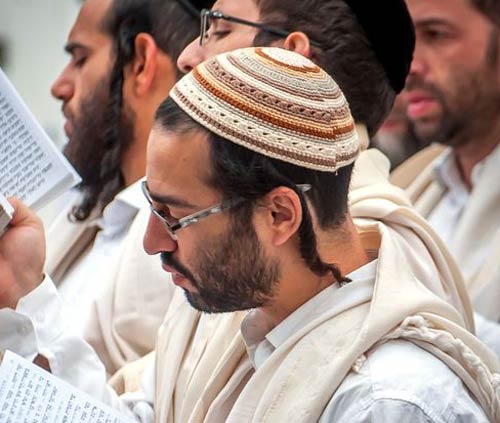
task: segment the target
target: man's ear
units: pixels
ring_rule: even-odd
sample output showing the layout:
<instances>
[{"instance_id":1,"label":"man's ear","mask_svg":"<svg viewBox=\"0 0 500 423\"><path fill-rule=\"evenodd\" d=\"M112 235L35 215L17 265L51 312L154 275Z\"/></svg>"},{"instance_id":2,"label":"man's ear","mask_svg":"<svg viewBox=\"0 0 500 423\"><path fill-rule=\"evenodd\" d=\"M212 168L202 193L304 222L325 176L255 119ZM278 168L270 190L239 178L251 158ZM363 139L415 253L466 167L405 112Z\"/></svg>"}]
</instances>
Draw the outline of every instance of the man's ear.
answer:
<instances>
[{"instance_id":1,"label":"man's ear","mask_svg":"<svg viewBox=\"0 0 500 423\"><path fill-rule=\"evenodd\" d=\"M135 52L133 62L125 67L125 79L131 79L131 87L135 95L140 97L145 95L150 89L153 84L155 76L157 72L158 58L158 48L152 36L146 33L139 33L136 37L134 42Z\"/></svg>"},{"instance_id":2,"label":"man's ear","mask_svg":"<svg viewBox=\"0 0 500 423\"><path fill-rule=\"evenodd\" d=\"M285 40L283 47L288 50L298 53L305 57L310 58L311 54L310 43L309 37L304 33L299 31L296 31L289 34Z\"/></svg>"},{"instance_id":3,"label":"man's ear","mask_svg":"<svg viewBox=\"0 0 500 423\"><path fill-rule=\"evenodd\" d=\"M300 199L297 194L292 189L285 187L280 187L273 190L263 198L264 204L265 222L267 227L270 231L269 235L272 245L279 246L284 244L298 232L302 218L302 209Z\"/></svg>"}]
</instances>

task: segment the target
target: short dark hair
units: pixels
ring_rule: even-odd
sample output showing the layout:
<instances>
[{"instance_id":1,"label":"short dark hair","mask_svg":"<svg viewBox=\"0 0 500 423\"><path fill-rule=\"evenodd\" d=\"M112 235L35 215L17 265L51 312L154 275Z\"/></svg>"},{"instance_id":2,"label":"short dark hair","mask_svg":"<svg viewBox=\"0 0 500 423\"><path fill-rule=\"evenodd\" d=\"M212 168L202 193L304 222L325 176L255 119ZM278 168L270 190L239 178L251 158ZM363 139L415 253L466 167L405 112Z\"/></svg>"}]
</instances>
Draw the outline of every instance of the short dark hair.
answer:
<instances>
[{"instance_id":1,"label":"short dark hair","mask_svg":"<svg viewBox=\"0 0 500 423\"><path fill-rule=\"evenodd\" d=\"M261 21L271 26L282 28L287 31L302 31L322 47L312 47L312 59L336 80L348 101L355 121L366 125L370 135L374 135L391 110L396 94L392 87L384 67L377 57L364 29L362 28L353 12L344 0L255 0L259 9ZM274 39L270 33L261 32L255 37L254 46L268 44Z\"/></svg>"},{"instance_id":2,"label":"short dark hair","mask_svg":"<svg viewBox=\"0 0 500 423\"><path fill-rule=\"evenodd\" d=\"M158 108L155 120L157 125L164 131L176 133L187 133L191 131L202 131L206 133L210 144L211 164L209 184L222 193L225 198L243 197L248 200L230 211L234 213L241 213L247 218L251 217L251 212L257 201L277 187L284 186L294 190L300 198L303 214L298 234L300 239L300 252L304 260L313 272L323 276L330 271L337 281L345 280L336 265L323 263L317 251L316 240L311 217L306 202L306 195L314 209L320 229L332 231L345 221L348 211L348 191L353 165L345 166L334 173L314 170L295 165L279 160L270 158L238 145L212 132L195 121L187 114L169 97ZM297 186L299 184L311 184L311 189L304 195Z\"/></svg>"},{"instance_id":3,"label":"short dark hair","mask_svg":"<svg viewBox=\"0 0 500 423\"><path fill-rule=\"evenodd\" d=\"M492 21L495 25L500 26L500 1L496 0L471 0L471 5L481 13L488 19Z\"/></svg>"},{"instance_id":4,"label":"short dark hair","mask_svg":"<svg viewBox=\"0 0 500 423\"><path fill-rule=\"evenodd\" d=\"M123 153L128 146L120 131L120 124L124 112L123 89L124 78L123 71L125 66L133 60L135 53L135 38L140 33L146 33L151 34L159 48L176 63L178 57L186 45L198 36L199 28L199 18L192 15L176 0L114 0L101 24L104 32L112 37L114 62L110 77L109 91L109 103L105 113L107 122L113 122L108 131L104 134L105 152L102 157L100 169L96 170L100 173L99 184L91 187L86 187L83 191L82 201L72 211L72 217L77 220L86 220L95 207L103 208L124 188L125 184L121 169L121 161ZM176 70L178 78L182 75Z\"/></svg>"}]
</instances>

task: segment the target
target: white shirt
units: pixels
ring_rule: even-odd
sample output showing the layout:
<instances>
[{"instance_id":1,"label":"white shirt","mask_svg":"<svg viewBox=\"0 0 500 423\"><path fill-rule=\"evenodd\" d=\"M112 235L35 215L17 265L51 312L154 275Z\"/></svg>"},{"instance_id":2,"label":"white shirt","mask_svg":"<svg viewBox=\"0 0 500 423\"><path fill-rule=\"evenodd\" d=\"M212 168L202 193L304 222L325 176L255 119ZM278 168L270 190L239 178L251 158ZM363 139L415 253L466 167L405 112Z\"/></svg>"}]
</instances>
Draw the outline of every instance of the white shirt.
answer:
<instances>
[{"instance_id":1,"label":"white shirt","mask_svg":"<svg viewBox=\"0 0 500 423\"><path fill-rule=\"evenodd\" d=\"M436 163L435 170L438 182L446 191L443 197L427 218L429 222L440 236L453 254L454 235L467 204L471 193L465 185L459 171L453 152L451 149ZM500 325L486 319L477 313L475 313L476 332L478 337L500 357ZM487 257L491 246L485 242L476 253L474 262L470 268L465 268L464 263L457 263L466 278L477 271ZM473 186L478 182L486 163L490 160L497 161L500 157L500 148L497 148L494 152L473 167L471 178Z\"/></svg>"},{"instance_id":2,"label":"white shirt","mask_svg":"<svg viewBox=\"0 0 500 423\"><path fill-rule=\"evenodd\" d=\"M388 342L367 354L367 358L358 372L351 371L346 377L332 397L319 422L352 423L392 422L419 423L445 423L449 422L488 423L487 418L482 410L472 398L459 378L441 361L426 351L407 341L398 340ZM294 312L273 329L266 319L264 314L258 310L252 311L242 322L242 333L251 362L257 370L275 350L297 331L332 307L343 308L364 295L365 288L370 289L375 278L377 259L347 275L359 288L354 292L355 298L344 293L337 283L325 289Z\"/></svg>"},{"instance_id":3,"label":"white shirt","mask_svg":"<svg viewBox=\"0 0 500 423\"><path fill-rule=\"evenodd\" d=\"M432 211L427 218L429 222L453 253L454 236L462 215L469 201L470 193L460 174L453 151L450 148L436 164L434 170L436 174L438 183L446 190L445 193L437 205ZM483 244L474 269L460 269L467 275L474 274L487 256L489 246ZM493 155L490 155L474 167L471 176L472 185L474 186L480 178L483 169L487 160L491 159ZM461 263L457 263L462 267Z\"/></svg>"},{"instance_id":4,"label":"white shirt","mask_svg":"<svg viewBox=\"0 0 500 423\"><path fill-rule=\"evenodd\" d=\"M58 289L63 300L68 309L67 317L72 325L83 333L87 323L93 300L99 296L100 291L103 287L99 285L102 280L108 280L102 275L111 269L110 265L118 257L129 229L138 211L145 203L140 186L140 182L136 182L118 194L104 209L101 217L90 223L100 227L92 246L80 256L58 284Z\"/></svg>"},{"instance_id":5,"label":"white shirt","mask_svg":"<svg viewBox=\"0 0 500 423\"><path fill-rule=\"evenodd\" d=\"M447 422L488 423L482 411L471 398L460 380L437 358L415 346L403 341L392 341L376 349L374 353L369 354L359 373L350 372L332 398L322 417L321 422L350 423L376 422L393 423L443 423ZM46 278L39 287L20 300L15 311L10 309L0 309L0 348L10 350L31 360L39 353L48 358L53 374L102 401L143 423L153 423L155 374L153 366L146 369L141 386L141 391L119 397L106 383L106 373L95 353L74 328L66 324L60 297L50 279ZM318 313L323 313L326 307L343 307L354 300L343 295L342 288L334 286L324 290L293 313L279 325L269 332L269 326L259 333L259 325L252 325L252 319L245 320L244 337L247 343L250 356L257 368L273 351L279 343L284 342L291 333L306 324ZM375 276L376 261L374 261L347 276L361 288L354 295L365 295L363 285L371 285ZM261 334L266 341L261 347L260 341L250 342L249 329L257 340ZM335 296L335 304L330 300Z\"/></svg>"}]
</instances>

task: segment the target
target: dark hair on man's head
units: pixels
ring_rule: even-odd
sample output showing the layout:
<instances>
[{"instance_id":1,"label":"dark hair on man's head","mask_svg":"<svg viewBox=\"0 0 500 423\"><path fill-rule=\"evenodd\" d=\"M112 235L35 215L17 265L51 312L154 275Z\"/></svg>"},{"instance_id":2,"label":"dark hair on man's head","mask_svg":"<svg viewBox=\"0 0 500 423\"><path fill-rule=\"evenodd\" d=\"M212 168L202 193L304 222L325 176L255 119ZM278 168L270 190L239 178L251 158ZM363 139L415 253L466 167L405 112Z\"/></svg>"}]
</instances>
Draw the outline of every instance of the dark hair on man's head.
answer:
<instances>
[{"instance_id":1,"label":"dark hair on man's head","mask_svg":"<svg viewBox=\"0 0 500 423\"><path fill-rule=\"evenodd\" d=\"M302 31L322 47L312 46L312 60L333 77L342 90L349 103L352 114L355 120L366 125L370 135L374 135L391 110L396 94L392 87L384 67L377 58L372 46L358 20L344 0L255 0L259 9L261 21L271 26L278 27L288 31ZM276 39L273 35L262 31L255 37L254 46L265 45Z\"/></svg>"},{"instance_id":2,"label":"dark hair on man's head","mask_svg":"<svg viewBox=\"0 0 500 423\"><path fill-rule=\"evenodd\" d=\"M199 124L183 111L171 98L167 98L160 106L156 115L156 126L165 131L184 134L193 131L202 131L206 133L211 147L211 165L209 183L223 194L225 199L241 197L250 200L229 211L239 217L250 218L252 209L262 197L276 188L282 186L292 189L300 198L303 215L298 233L300 240L300 254L311 270L321 276L331 272L337 281L345 281L336 265L324 263L317 252L316 240L311 216L306 201L306 196L314 210L320 228L329 231L336 229L345 221L348 211L348 191L353 165L345 166L334 173L318 171L298 166L279 160L270 158L238 145L210 131ZM296 186L300 184L311 184L311 189L305 194Z\"/></svg>"},{"instance_id":3,"label":"dark hair on man's head","mask_svg":"<svg viewBox=\"0 0 500 423\"><path fill-rule=\"evenodd\" d=\"M108 107L103 112L106 117L105 121L111 123L103 135L105 150L100 163L100 183L84 189L82 202L72 210L72 216L77 220L85 220L95 207L104 208L125 185L121 169L121 162L123 154L131 140L121 132L125 130L130 132L130 128L122 128L121 124L125 107L123 99L124 67L133 61L135 53L135 37L141 33L148 33L153 37L157 45L175 64L179 55L187 44L197 37L199 30L199 18L190 14L178 0L113 0L109 10L103 20L102 27L103 31L112 37L114 62L110 77L110 87ZM177 70L177 78L182 75Z\"/></svg>"},{"instance_id":4,"label":"dark hair on man's head","mask_svg":"<svg viewBox=\"0 0 500 423\"><path fill-rule=\"evenodd\" d=\"M500 26L500 0L471 0L471 5L481 13L487 18L492 21L495 25Z\"/></svg>"}]
</instances>

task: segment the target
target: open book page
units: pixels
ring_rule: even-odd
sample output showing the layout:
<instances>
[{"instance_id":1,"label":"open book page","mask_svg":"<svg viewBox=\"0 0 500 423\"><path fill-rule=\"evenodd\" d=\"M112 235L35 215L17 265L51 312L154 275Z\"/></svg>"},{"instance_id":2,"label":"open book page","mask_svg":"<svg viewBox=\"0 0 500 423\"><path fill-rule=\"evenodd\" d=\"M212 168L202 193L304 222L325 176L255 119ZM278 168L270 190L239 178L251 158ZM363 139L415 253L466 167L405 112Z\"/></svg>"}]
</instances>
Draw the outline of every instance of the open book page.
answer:
<instances>
[{"instance_id":1,"label":"open book page","mask_svg":"<svg viewBox=\"0 0 500 423\"><path fill-rule=\"evenodd\" d=\"M134 420L119 413L106 405L99 402L30 362L7 350L0 365L0 422L5 423L39 422L64 423L132 423Z\"/></svg>"},{"instance_id":2,"label":"open book page","mask_svg":"<svg viewBox=\"0 0 500 423\"><path fill-rule=\"evenodd\" d=\"M24 103L4 73L0 70L0 193L7 197L16 196L29 206L35 209L39 208L58 195L79 182L80 178L63 155L59 152L54 144L48 137Z\"/></svg>"},{"instance_id":3,"label":"open book page","mask_svg":"<svg viewBox=\"0 0 500 423\"><path fill-rule=\"evenodd\" d=\"M13 212L13 208L12 207L5 197L0 193L0 235L1 235L4 229L8 224L12 217Z\"/></svg>"}]
</instances>

